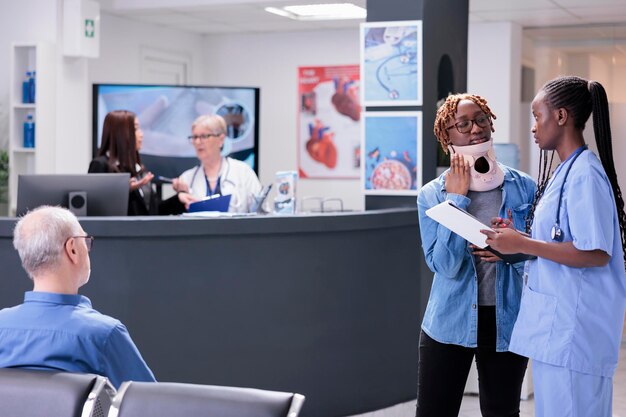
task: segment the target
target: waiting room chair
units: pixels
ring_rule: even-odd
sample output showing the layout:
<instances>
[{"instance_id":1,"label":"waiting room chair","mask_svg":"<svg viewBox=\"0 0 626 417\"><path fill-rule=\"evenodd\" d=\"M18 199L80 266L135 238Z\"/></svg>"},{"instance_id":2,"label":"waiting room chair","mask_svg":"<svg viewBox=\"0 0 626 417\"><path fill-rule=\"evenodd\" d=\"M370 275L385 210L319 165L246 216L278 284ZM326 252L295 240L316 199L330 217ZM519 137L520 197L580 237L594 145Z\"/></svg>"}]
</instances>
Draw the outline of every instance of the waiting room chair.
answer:
<instances>
[{"instance_id":1,"label":"waiting room chair","mask_svg":"<svg viewBox=\"0 0 626 417\"><path fill-rule=\"evenodd\" d=\"M108 417L185 417L189 416L198 417L297 417L302 407L305 397L299 394L244 388L175 383L124 382L113 400Z\"/></svg>"},{"instance_id":2,"label":"waiting room chair","mask_svg":"<svg viewBox=\"0 0 626 417\"><path fill-rule=\"evenodd\" d=\"M6 368L0 370L0 416L13 417L106 417L113 398L116 392L105 377L91 374L80 374L64 372Z\"/></svg>"}]
</instances>

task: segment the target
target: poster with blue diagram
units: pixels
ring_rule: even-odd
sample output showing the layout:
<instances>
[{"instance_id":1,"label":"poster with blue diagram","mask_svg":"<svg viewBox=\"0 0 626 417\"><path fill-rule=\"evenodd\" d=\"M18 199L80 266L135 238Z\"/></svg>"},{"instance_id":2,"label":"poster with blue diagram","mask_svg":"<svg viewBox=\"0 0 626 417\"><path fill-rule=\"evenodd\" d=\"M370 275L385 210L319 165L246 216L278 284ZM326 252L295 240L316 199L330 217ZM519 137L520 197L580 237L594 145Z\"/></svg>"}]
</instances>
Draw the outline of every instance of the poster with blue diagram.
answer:
<instances>
[{"instance_id":1,"label":"poster with blue diagram","mask_svg":"<svg viewBox=\"0 0 626 417\"><path fill-rule=\"evenodd\" d=\"M421 186L422 156L422 113L415 111L386 112L365 112L363 123L361 144L362 154L362 180L364 193L368 195L416 195Z\"/></svg>"},{"instance_id":2,"label":"poster with blue diagram","mask_svg":"<svg viewBox=\"0 0 626 417\"><path fill-rule=\"evenodd\" d=\"M396 21L394 22L377 22L361 24L360 38L361 52L361 90L362 106L422 106L422 21Z\"/></svg>"}]
</instances>

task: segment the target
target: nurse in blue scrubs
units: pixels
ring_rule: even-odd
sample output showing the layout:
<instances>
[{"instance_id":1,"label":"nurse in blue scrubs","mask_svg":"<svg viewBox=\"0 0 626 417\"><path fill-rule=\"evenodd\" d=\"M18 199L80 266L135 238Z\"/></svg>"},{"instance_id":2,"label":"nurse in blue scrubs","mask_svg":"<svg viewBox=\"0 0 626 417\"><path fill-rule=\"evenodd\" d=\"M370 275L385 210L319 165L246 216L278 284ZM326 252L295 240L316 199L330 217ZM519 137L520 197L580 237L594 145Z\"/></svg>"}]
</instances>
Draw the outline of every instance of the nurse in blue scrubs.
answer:
<instances>
[{"instance_id":1,"label":"nurse in blue scrubs","mask_svg":"<svg viewBox=\"0 0 626 417\"><path fill-rule=\"evenodd\" d=\"M524 253L538 257L526 264L525 284L519 313L513 332L509 350L533 359L532 365L537 417L610 417L612 413L612 379L617 366L626 302L626 282L624 266L625 226L624 202L618 184L613 161L607 97L602 84L577 77L569 76L554 79L543 86L532 103L532 111L535 121L532 131L541 152L556 151L561 162L552 174L540 179L537 196L533 204L534 218L529 236L508 227L483 232L488 235L487 243L502 253ZM599 159L584 143L583 130L592 112Z\"/></svg>"}]
</instances>

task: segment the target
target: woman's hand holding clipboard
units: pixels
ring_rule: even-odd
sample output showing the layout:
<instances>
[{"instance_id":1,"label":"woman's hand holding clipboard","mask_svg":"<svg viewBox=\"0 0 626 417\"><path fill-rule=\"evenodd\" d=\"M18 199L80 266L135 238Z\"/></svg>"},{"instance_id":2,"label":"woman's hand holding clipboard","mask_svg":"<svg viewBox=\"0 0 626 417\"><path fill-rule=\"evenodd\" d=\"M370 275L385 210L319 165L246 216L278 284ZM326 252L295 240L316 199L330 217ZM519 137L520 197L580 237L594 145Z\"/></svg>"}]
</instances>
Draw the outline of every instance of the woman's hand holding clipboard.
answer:
<instances>
[{"instance_id":1,"label":"woman's hand holding clipboard","mask_svg":"<svg viewBox=\"0 0 626 417\"><path fill-rule=\"evenodd\" d=\"M512 225L512 219L507 219L508 222L500 221L507 226L501 227L494 229L484 224L465 210L460 208L450 200L447 200L427 210L426 215L467 240L478 248L487 250L500 258L506 263L515 263L534 258L528 255L520 253L515 248L521 246L514 246L521 244L522 234L508 225ZM496 241L499 233L516 234L520 237L520 242L515 239L506 239L513 242L512 246L499 247L502 252L491 247L490 244Z\"/></svg>"}]
</instances>

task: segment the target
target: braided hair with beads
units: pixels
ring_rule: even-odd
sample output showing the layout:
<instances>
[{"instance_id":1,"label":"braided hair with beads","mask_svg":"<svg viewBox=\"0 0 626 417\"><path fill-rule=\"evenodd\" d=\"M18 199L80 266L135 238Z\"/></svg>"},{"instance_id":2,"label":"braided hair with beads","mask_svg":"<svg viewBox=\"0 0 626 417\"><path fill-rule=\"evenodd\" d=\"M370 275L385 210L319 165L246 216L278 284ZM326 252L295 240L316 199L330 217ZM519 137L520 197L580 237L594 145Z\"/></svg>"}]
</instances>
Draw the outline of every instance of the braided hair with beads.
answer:
<instances>
[{"instance_id":1,"label":"braided hair with beads","mask_svg":"<svg viewBox=\"0 0 626 417\"><path fill-rule=\"evenodd\" d=\"M537 187L529 213L525 220L525 232L530 234L530 231L534 217L534 212L537 204L544 192L551 175L551 168L553 163L555 151L546 152L540 149L539 166L537 182Z\"/></svg>"},{"instance_id":2,"label":"braided hair with beads","mask_svg":"<svg viewBox=\"0 0 626 417\"><path fill-rule=\"evenodd\" d=\"M434 134L441 145L444 152L447 154L450 141L447 124L450 119L454 120L457 110L459 102L463 100L470 100L480 107L480 108L490 119L490 123L492 132L495 132L492 121L497 118L496 117L487 104L487 102L482 96L463 93L448 96L443 104L438 108L434 125Z\"/></svg>"}]
</instances>

